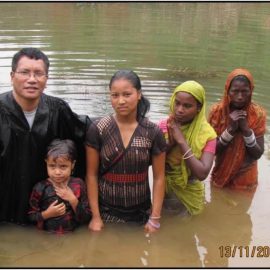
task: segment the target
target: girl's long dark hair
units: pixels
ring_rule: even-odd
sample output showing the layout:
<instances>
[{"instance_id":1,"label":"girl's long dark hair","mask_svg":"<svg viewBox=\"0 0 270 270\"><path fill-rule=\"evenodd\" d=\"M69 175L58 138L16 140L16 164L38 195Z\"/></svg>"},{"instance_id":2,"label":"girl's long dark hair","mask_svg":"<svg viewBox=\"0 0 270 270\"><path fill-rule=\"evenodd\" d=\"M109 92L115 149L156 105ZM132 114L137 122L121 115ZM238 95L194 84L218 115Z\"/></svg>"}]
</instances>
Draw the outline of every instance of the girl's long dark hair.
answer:
<instances>
[{"instance_id":1,"label":"girl's long dark hair","mask_svg":"<svg viewBox=\"0 0 270 270\"><path fill-rule=\"evenodd\" d=\"M141 83L140 79L136 73L134 71L130 70L119 70L113 75L110 81L109 87L111 90L111 87L114 81L121 79L125 79L129 81L137 91L141 91ZM149 100L146 97L145 98L141 92L141 98L138 103L137 108L137 117L136 115L137 121L138 121L143 118L144 118L146 114L150 109L150 104Z\"/></svg>"}]
</instances>

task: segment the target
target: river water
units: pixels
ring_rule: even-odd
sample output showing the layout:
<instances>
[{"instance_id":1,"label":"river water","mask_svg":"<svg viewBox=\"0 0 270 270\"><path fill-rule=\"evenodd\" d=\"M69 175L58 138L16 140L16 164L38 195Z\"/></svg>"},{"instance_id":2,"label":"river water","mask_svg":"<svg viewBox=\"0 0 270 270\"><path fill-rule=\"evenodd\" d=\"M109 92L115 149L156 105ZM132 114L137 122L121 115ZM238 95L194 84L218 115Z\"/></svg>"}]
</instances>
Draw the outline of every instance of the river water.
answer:
<instances>
[{"instance_id":1,"label":"river water","mask_svg":"<svg viewBox=\"0 0 270 270\"><path fill-rule=\"evenodd\" d=\"M270 77L270 3L198 3L142 3L82 3L35 3L0 3L0 93L11 90L10 75L11 57L21 48L29 46L41 48L50 57L51 65L46 93L65 99L76 113L92 116L101 116L112 112L109 101L108 91L108 82L114 72L123 68L133 69L141 77L144 93L151 101L150 119L155 122L166 116L168 109L168 101L174 87L186 80L196 80L205 86L208 104L206 108L221 98L227 74L236 67L246 67L254 75L255 85L254 100L264 106L269 115L270 109L269 89ZM249 194L212 188L208 178L205 182L206 188L205 210L201 215L194 217L180 217L163 213L161 230L156 235L146 235L141 227L126 225L107 225L102 233L90 233L86 226L82 226L73 233L62 236L55 236L31 227L20 227L13 225L0 225L0 267L219 267L252 266L263 267L270 266L270 195L269 171L270 163L270 144L269 129L270 123L268 118L265 139L265 153L259 161L259 184L255 194ZM230 255L224 251L232 248Z\"/></svg>"}]
</instances>

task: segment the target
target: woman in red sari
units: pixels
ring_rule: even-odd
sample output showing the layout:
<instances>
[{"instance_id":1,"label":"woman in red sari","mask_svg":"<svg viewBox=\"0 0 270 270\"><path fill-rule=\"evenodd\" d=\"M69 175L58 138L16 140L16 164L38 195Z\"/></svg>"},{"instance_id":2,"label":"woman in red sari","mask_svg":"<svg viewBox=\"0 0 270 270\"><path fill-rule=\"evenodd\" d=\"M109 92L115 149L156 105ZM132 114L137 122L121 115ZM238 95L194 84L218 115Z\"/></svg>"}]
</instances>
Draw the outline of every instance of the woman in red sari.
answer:
<instances>
[{"instance_id":1,"label":"woman in red sari","mask_svg":"<svg viewBox=\"0 0 270 270\"><path fill-rule=\"evenodd\" d=\"M264 135L266 127L266 112L262 107L252 101L252 97L254 86L253 77L247 69L238 68L232 71L228 76L225 86L224 96L220 103L214 104L210 111L209 122L213 126L219 137L217 147L215 165L212 172L212 181L215 186L219 187L223 187L227 186L236 189L256 190L258 174L257 165L257 161L264 152Z\"/></svg>"}]
</instances>

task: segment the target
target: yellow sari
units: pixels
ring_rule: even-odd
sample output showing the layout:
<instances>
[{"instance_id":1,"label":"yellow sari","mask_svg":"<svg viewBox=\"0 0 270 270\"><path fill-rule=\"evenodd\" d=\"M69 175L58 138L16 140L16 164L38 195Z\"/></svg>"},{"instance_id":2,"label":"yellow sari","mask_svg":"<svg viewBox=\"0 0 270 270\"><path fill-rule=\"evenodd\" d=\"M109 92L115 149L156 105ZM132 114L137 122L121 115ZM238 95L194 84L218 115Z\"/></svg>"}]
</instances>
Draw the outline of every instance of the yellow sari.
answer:
<instances>
[{"instance_id":1,"label":"yellow sari","mask_svg":"<svg viewBox=\"0 0 270 270\"><path fill-rule=\"evenodd\" d=\"M182 158L182 154L178 145L175 145L167 155L166 160L166 192L168 193L173 192L184 205L192 216L198 214L203 210L204 202L204 184L197 179L190 181L188 180L191 174L190 170L186 166L185 162ZM180 127L183 134L195 157L199 159L201 157L202 151L208 141L216 138L217 136L214 130L207 121L205 115L205 90L200 84L194 81L187 81L176 87L170 101L170 109L171 113L174 113L175 97L178 92L186 92L190 94L203 105L200 111L196 116L191 123ZM169 135L166 133L165 137Z\"/></svg>"}]
</instances>

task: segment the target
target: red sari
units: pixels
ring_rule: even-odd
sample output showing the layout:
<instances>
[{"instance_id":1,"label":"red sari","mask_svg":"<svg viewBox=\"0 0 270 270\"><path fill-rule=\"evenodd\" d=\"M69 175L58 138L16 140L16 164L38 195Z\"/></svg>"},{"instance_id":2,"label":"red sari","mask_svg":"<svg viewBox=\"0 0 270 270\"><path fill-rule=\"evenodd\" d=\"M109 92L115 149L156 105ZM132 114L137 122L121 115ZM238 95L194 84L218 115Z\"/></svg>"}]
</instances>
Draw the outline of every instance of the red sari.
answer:
<instances>
[{"instance_id":1,"label":"red sari","mask_svg":"<svg viewBox=\"0 0 270 270\"><path fill-rule=\"evenodd\" d=\"M242 134L238 132L230 143L223 152L217 154L214 168L212 172L212 181L215 186L221 187L228 186L237 189L252 189L256 188L258 175L257 164L257 160L249 158L246 149ZM210 111L209 120L219 137L228 126L230 109L229 111L230 99L228 93L231 82L237 75L244 75L249 79L251 87L251 91L253 94L254 84L252 75L246 69L236 69L230 73L226 81L223 99L218 103L213 105ZM248 126L254 131L256 138L263 136L266 128L266 111L260 106L252 102L251 97L245 109L247 112L247 116Z\"/></svg>"}]
</instances>

